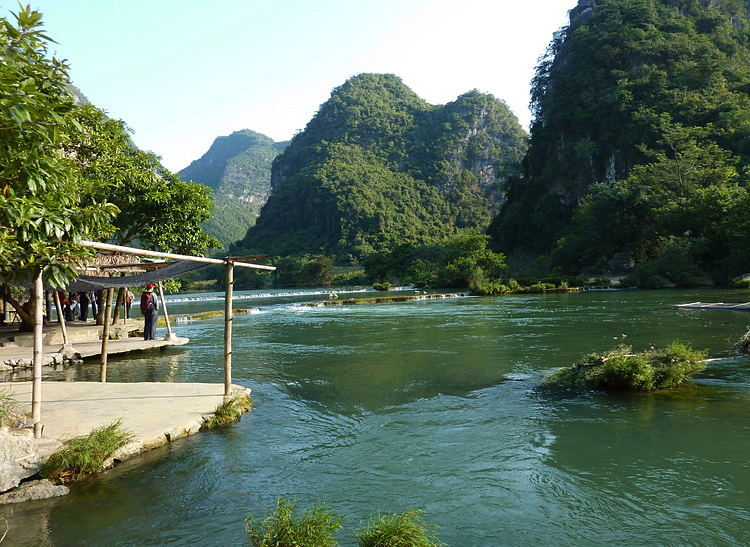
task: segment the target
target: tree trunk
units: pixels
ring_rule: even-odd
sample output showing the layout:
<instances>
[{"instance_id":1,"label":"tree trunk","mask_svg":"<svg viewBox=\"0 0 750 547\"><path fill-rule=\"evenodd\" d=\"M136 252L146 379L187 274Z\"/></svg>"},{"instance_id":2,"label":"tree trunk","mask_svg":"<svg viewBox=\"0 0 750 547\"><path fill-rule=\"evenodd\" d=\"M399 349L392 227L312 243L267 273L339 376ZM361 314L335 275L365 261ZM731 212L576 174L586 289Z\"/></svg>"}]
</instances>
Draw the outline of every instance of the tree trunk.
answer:
<instances>
[{"instance_id":1,"label":"tree trunk","mask_svg":"<svg viewBox=\"0 0 750 547\"><path fill-rule=\"evenodd\" d=\"M124 287L119 287L118 293L114 310L112 321L112 325L116 325L119 320L120 316L120 309L124 302Z\"/></svg>"},{"instance_id":2,"label":"tree trunk","mask_svg":"<svg viewBox=\"0 0 750 547\"><path fill-rule=\"evenodd\" d=\"M97 306L96 325L104 325L104 311L105 298L106 290L100 290L95 292L95 297L97 300Z\"/></svg>"}]
</instances>

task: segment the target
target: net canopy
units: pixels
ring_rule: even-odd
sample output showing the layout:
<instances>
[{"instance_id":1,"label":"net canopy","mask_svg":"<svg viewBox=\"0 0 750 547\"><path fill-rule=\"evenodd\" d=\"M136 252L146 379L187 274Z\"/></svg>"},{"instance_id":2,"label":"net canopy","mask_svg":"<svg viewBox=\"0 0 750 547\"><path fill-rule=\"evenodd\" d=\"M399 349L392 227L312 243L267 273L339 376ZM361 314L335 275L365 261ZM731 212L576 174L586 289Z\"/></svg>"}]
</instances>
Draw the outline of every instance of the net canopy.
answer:
<instances>
[{"instance_id":1,"label":"net canopy","mask_svg":"<svg viewBox=\"0 0 750 547\"><path fill-rule=\"evenodd\" d=\"M67 284L66 290L74 292L95 291L102 289L115 288L126 286L136 287L178 277L208 265L204 263L183 260L178 260L152 271L123 276L117 275L110 277L91 276L81 275Z\"/></svg>"}]
</instances>

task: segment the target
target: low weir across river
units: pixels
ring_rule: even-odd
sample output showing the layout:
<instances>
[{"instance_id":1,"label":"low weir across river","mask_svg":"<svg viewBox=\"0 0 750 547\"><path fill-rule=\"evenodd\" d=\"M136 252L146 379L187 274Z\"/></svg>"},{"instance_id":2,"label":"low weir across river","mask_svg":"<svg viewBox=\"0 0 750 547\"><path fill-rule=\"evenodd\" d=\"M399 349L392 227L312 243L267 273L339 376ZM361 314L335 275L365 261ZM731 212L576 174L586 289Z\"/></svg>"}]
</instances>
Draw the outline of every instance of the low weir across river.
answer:
<instances>
[{"instance_id":1,"label":"low weir across river","mask_svg":"<svg viewBox=\"0 0 750 547\"><path fill-rule=\"evenodd\" d=\"M75 488L68 497L20 506L5 514L10 528L6 542L13 546L148 545L241 545L245 543L244 521L249 512L262 517L279 497L295 498L301 510L323 501L347 519L337 538L342 546L356 546L353 530L364 527L371 515L423 508L427 521L439 525L439 538L450 546L649 546L654 545L747 546L750 536L750 358L728 359L731 346L747 331L750 319L746 311L676 308L676 304L694 302L747 302L747 292L710 289L686 291L595 291L482 298L468 297L350 306L306 306L301 304L327 300L329 290L251 292L236 294L235 308L253 308L253 313L234 316L233 382L252 389L255 407L239 424L190 437L129 461ZM709 367L679 390L650 394L613 394L544 386L545 372L577 361L582 355L624 343L638 350L667 344L677 339L709 352ZM178 324L176 334L191 339L187 346L109 359L109 378L113 382L213 382L223 369L223 318ZM171 315L184 315L223 309L220 295L173 296L168 303ZM46 381L97 381L99 367L87 363L46 373ZM341 298L363 298L377 295L336 289Z\"/></svg>"}]
</instances>

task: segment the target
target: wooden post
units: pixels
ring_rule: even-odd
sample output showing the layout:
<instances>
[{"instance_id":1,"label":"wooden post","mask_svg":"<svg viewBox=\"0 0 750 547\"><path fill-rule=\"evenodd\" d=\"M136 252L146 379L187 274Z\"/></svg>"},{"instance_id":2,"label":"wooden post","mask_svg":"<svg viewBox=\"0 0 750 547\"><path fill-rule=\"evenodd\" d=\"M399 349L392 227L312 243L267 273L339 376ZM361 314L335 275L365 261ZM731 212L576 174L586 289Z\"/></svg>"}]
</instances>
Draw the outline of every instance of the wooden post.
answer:
<instances>
[{"instance_id":1,"label":"wooden post","mask_svg":"<svg viewBox=\"0 0 750 547\"><path fill-rule=\"evenodd\" d=\"M33 362L32 405L32 415L34 438L41 438L43 427L41 422L42 376L43 354L43 297L44 287L42 277L42 272L40 271L35 278L32 294L33 299L34 321Z\"/></svg>"},{"instance_id":2,"label":"wooden post","mask_svg":"<svg viewBox=\"0 0 750 547\"><path fill-rule=\"evenodd\" d=\"M106 383L107 363L107 356L110 325L110 313L112 304L114 288L107 288L104 318L103 334L101 354L100 377L100 382Z\"/></svg>"},{"instance_id":3,"label":"wooden post","mask_svg":"<svg viewBox=\"0 0 750 547\"><path fill-rule=\"evenodd\" d=\"M224 382L225 388L224 393L225 397L231 396L231 367L232 345L232 329L233 313L232 309L233 287L233 261L227 260L225 263L225 323L224 344L225 348L224 365Z\"/></svg>"},{"instance_id":4,"label":"wooden post","mask_svg":"<svg viewBox=\"0 0 750 547\"><path fill-rule=\"evenodd\" d=\"M61 327L63 339L63 346L68 348L69 344L64 314L60 300L59 293L56 289L54 292L54 300L57 311L58 317Z\"/></svg>"},{"instance_id":5,"label":"wooden post","mask_svg":"<svg viewBox=\"0 0 750 547\"><path fill-rule=\"evenodd\" d=\"M172 340L174 337L169 318L165 299L164 296L162 281L158 281L159 296L160 296L162 307L164 313L166 325L168 331L168 335L167 339Z\"/></svg>"}]
</instances>

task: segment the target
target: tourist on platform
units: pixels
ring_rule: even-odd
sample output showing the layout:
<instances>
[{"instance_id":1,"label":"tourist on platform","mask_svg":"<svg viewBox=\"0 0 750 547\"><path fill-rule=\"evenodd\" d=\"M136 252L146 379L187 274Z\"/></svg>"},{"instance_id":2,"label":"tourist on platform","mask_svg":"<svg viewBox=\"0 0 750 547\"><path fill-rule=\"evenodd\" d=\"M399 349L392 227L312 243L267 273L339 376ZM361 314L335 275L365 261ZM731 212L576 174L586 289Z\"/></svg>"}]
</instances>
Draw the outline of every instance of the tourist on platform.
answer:
<instances>
[{"instance_id":1,"label":"tourist on platform","mask_svg":"<svg viewBox=\"0 0 750 547\"><path fill-rule=\"evenodd\" d=\"M80 316L80 321L85 322L87 321L89 309L89 305L91 304L91 299L89 293L84 291L85 292L79 292Z\"/></svg>"},{"instance_id":2,"label":"tourist on platform","mask_svg":"<svg viewBox=\"0 0 750 547\"><path fill-rule=\"evenodd\" d=\"M126 315L126 319L130 319L130 313L134 299L134 294L125 286L125 299Z\"/></svg>"},{"instance_id":3,"label":"tourist on platform","mask_svg":"<svg viewBox=\"0 0 750 547\"><path fill-rule=\"evenodd\" d=\"M91 307L92 315L95 321L96 321L97 311L98 310L97 303L97 296L96 292L92 291L89 291L88 294L89 299L91 303Z\"/></svg>"},{"instance_id":4,"label":"tourist on platform","mask_svg":"<svg viewBox=\"0 0 750 547\"><path fill-rule=\"evenodd\" d=\"M75 292L70 292L69 297L70 307L72 319L70 320L75 320L80 317L80 307L78 294Z\"/></svg>"},{"instance_id":5,"label":"tourist on platform","mask_svg":"<svg viewBox=\"0 0 750 547\"><path fill-rule=\"evenodd\" d=\"M150 340L155 339L157 318L158 318L158 297L153 293L154 285L148 283L146 292L143 293L141 297L141 311L144 317L144 340Z\"/></svg>"}]
</instances>

